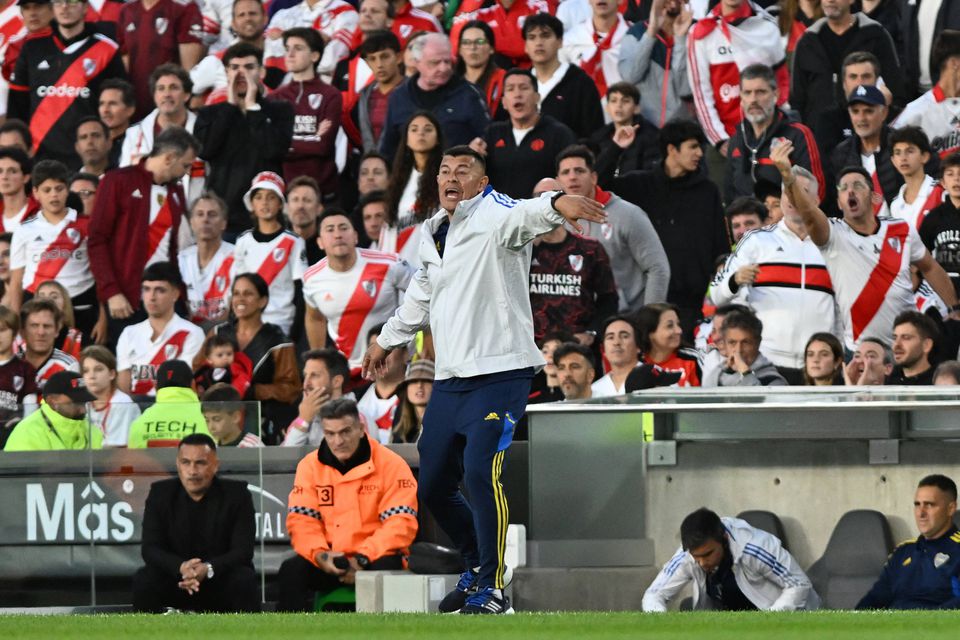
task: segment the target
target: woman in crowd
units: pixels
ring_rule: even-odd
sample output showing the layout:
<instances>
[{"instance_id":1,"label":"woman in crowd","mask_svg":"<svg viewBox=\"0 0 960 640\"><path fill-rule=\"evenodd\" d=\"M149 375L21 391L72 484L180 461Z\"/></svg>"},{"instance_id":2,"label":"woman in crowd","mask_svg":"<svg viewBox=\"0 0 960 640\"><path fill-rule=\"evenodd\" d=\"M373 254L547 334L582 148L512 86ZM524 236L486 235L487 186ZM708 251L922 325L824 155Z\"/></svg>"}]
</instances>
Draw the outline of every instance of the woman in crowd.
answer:
<instances>
[{"instance_id":1,"label":"woman in crowd","mask_svg":"<svg viewBox=\"0 0 960 640\"><path fill-rule=\"evenodd\" d=\"M485 21L471 20L465 24L460 33L456 73L476 86L485 98L491 117L495 115L502 96L504 78L506 71L498 66L494 57L495 37L492 29Z\"/></svg>"},{"instance_id":2,"label":"woman in crowd","mask_svg":"<svg viewBox=\"0 0 960 640\"><path fill-rule=\"evenodd\" d=\"M301 389L301 379L293 344L279 327L265 322L263 318L264 311L269 302L269 289L264 279L257 273L241 273L235 277L231 292L232 319L214 327L211 332L234 340L241 350L253 364L252 383L243 399L261 401L261 436L266 444L280 444L280 430L288 425L297 414L297 402Z\"/></svg>"},{"instance_id":3,"label":"woman in crowd","mask_svg":"<svg viewBox=\"0 0 960 640\"><path fill-rule=\"evenodd\" d=\"M782 0L778 20L781 35L786 39L786 54L791 57L801 36L805 33L806 29L823 16L820 0Z\"/></svg>"},{"instance_id":4,"label":"woman in crowd","mask_svg":"<svg viewBox=\"0 0 960 640\"><path fill-rule=\"evenodd\" d=\"M414 443L418 441L422 430L423 417L431 395L435 373L434 362L427 360L416 360L408 366L404 382L397 388L397 394L400 399L400 403L395 414L395 423L391 439L393 443Z\"/></svg>"},{"instance_id":5,"label":"woman in crowd","mask_svg":"<svg viewBox=\"0 0 960 640\"><path fill-rule=\"evenodd\" d=\"M644 306L637 314L637 325L639 332L639 346L643 355L643 361L650 364L655 364L668 371L678 371L682 374L678 386L701 386L701 370L695 350L681 346L682 332L677 306L666 303L655 303Z\"/></svg>"},{"instance_id":6,"label":"woman in crowd","mask_svg":"<svg viewBox=\"0 0 960 640\"><path fill-rule=\"evenodd\" d=\"M821 386L844 385L843 377L844 355L843 348L840 342L832 333L819 332L812 335L806 345L804 352L804 365L803 372L804 384L810 386Z\"/></svg>"},{"instance_id":7,"label":"woman in crowd","mask_svg":"<svg viewBox=\"0 0 960 640\"><path fill-rule=\"evenodd\" d=\"M63 326L55 342L56 348L79 360L83 346L84 337L80 330L75 327L75 315L72 301L65 287L55 280L47 280L37 288L36 297L50 299L61 309L63 320Z\"/></svg>"},{"instance_id":8,"label":"woman in crowd","mask_svg":"<svg viewBox=\"0 0 960 640\"><path fill-rule=\"evenodd\" d=\"M85 348L79 355L82 376L87 389L96 397L87 416L92 425L103 433L103 447L127 447L129 425L141 415L140 407L129 396L117 387L117 359L105 346L93 345Z\"/></svg>"}]
</instances>

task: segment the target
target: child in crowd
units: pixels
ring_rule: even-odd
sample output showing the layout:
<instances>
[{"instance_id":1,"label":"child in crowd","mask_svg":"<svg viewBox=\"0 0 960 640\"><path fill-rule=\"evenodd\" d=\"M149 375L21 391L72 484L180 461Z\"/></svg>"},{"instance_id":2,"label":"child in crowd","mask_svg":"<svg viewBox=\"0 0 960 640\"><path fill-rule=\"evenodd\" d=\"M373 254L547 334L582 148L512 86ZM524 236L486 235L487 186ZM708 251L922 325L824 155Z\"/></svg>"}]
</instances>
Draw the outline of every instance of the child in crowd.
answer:
<instances>
[{"instance_id":1,"label":"child in crowd","mask_svg":"<svg viewBox=\"0 0 960 640\"><path fill-rule=\"evenodd\" d=\"M100 429L103 435L103 447L127 447L129 426L141 415L140 407L129 396L117 387L117 358L105 346L91 345L82 350L79 357L83 379L89 392L95 396L87 416L92 425Z\"/></svg>"},{"instance_id":2,"label":"child in crowd","mask_svg":"<svg viewBox=\"0 0 960 640\"><path fill-rule=\"evenodd\" d=\"M908 126L892 131L890 135L891 161L905 181L898 194L890 204L890 216L906 220L914 229L918 231L927 214L942 203L944 199L944 189L940 182L925 173L925 165L930 159L932 150L928 137L921 128L913 126Z\"/></svg>"},{"instance_id":3,"label":"child in crowd","mask_svg":"<svg viewBox=\"0 0 960 640\"><path fill-rule=\"evenodd\" d=\"M246 393L251 383L252 371L252 364L249 359L237 346L233 339L224 335L213 334L206 339L203 350L205 360L203 365L196 370L194 378L198 393L202 395L206 390L219 383L225 383L234 387L242 398Z\"/></svg>"},{"instance_id":4,"label":"child in crowd","mask_svg":"<svg viewBox=\"0 0 960 640\"><path fill-rule=\"evenodd\" d=\"M20 320L18 314L4 306L0 306L0 423L22 416L21 408L24 403L32 405L36 403L37 386L35 368L25 360L15 356L13 347L15 338L20 332Z\"/></svg>"},{"instance_id":5,"label":"child in crowd","mask_svg":"<svg viewBox=\"0 0 960 640\"><path fill-rule=\"evenodd\" d=\"M217 383L210 387L202 396L202 410L207 427L218 446L225 447L237 446L241 448L264 447L263 442L259 436L244 430L245 411L241 396L235 388L225 383Z\"/></svg>"}]
</instances>

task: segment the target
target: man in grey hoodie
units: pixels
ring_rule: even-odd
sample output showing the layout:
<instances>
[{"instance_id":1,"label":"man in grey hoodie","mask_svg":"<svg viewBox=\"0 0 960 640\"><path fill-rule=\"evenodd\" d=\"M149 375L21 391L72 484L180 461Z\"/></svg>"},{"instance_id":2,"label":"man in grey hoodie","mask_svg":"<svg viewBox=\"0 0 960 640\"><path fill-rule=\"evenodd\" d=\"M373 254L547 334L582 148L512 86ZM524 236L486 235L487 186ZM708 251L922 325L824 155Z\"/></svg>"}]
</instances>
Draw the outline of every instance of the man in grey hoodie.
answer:
<instances>
[{"instance_id":1,"label":"man in grey hoodie","mask_svg":"<svg viewBox=\"0 0 960 640\"><path fill-rule=\"evenodd\" d=\"M721 331L726 351L727 362L724 367L713 370L710 376L713 380L703 379L703 386L720 386L724 387L743 386L775 386L788 384L775 367L760 351L761 338L763 326L761 321L752 313L738 312L734 311L725 317Z\"/></svg>"}]
</instances>

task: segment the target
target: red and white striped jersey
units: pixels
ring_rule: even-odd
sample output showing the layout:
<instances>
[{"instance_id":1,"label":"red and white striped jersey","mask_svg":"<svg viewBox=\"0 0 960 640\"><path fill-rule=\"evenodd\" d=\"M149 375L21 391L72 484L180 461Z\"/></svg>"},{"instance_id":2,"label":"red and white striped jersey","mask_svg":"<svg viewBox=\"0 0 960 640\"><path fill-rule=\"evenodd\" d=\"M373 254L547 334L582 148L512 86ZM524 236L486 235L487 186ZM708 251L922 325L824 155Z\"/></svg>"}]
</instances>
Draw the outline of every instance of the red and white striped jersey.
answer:
<instances>
[{"instance_id":1,"label":"red and white striped jersey","mask_svg":"<svg viewBox=\"0 0 960 640\"><path fill-rule=\"evenodd\" d=\"M192 321L198 324L208 320L221 319L228 308L231 284L231 272L234 260L234 244L223 242L212 259L205 267L200 268L197 245L193 245L180 251L178 257L179 268L186 288L188 304Z\"/></svg>"},{"instance_id":2,"label":"red and white striped jersey","mask_svg":"<svg viewBox=\"0 0 960 640\"><path fill-rule=\"evenodd\" d=\"M58 349L54 348L53 351L46 361L37 369L36 378L36 382L41 391L47 380L57 372L64 371L80 372L79 363L75 358ZM18 356L24 359L24 354L19 352Z\"/></svg>"},{"instance_id":3,"label":"red and white striped jersey","mask_svg":"<svg viewBox=\"0 0 960 640\"><path fill-rule=\"evenodd\" d=\"M564 35L562 47L559 52L560 61L580 66L594 81L600 96L605 100L607 88L621 80L618 64L621 43L630 25L618 13L616 27L609 33L601 34L596 31L591 19L577 25L568 33Z\"/></svg>"},{"instance_id":4,"label":"red and white striped jersey","mask_svg":"<svg viewBox=\"0 0 960 640\"><path fill-rule=\"evenodd\" d=\"M168 261L169 257L169 250L173 221L170 204L167 200L168 189L167 185L158 185L154 184L151 186L150 201L149 236L148 250L150 254L145 267L156 262Z\"/></svg>"},{"instance_id":5,"label":"red and white striped jersey","mask_svg":"<svg viewBox=\"0 0 960 640\"><path fill-rule=\"evenodd\" d=\"M401 294L407 287L413 273L407 263L390 254L357 248L357 260L351 269L345 272L338 272L329 267L326 257L305 272L303 290L305 303L321 312L327 320L328 334L341 352L348 358L351 368L360 367L367 345L366 336L370 329L387 321L393 314L402 301Z\"/></svg>"},{"instance_id":6,"label":"red and white striped jersey","mask_svg":"<svg viewBox=\"0 0 960 640\"><path fill-rule=\"evenodd\" d=\"M414 7L412 2L408 2L402 10L397 12L389 29L400 39L402 49L406 47L407 39L414 33L421 31L443 33L442 27L437 19L430 13Z\"/></svg>"},{"instance_id":7,"label":"red and white striped jersey","mask_svg":"<svg viewBox=\"0 0 960 640\"><path fill-rule=\"evenodd\" d=\"M392 395L386 398L380 398L376 392L376 385L372 383L357 404L358 411L365 416L369 435L377 440L382 444L389 444L392 431L394 416L399 403L398 395Z\"/></svg>"},{"instance_id":8,"label":"red and white striped jersey","mask_svg":"<svg viewBox=\"0 0 960 640\"><path fill-rule=\"evenodd\" d=\"M420 268L419 247L422 230L422 224L418 223L398 231L396 226L383 224L376 249L385 253L397 255L400 259L404 260L415 270Z\"/></svg>"},{"instance_id":9,"label":"red and white striped jersey","mask_svg":"<svg viewBox=\"0 0 960 640\"><path fill-rule=\"evenodd\" d=\"M879 229L875 234L867 236L859 234L843 220L830 218L830 234L827 243L820 247L831 279L843 319L846 346L852 351L863 337L874 337L889 344L892 340L894 320L898 314L914 307L914 295L909 266L922 259L926 250L916 231L904 220L878 216Z\"/></svg>"},{"instance_id":10,"label":"red and white striped jersey","mask_svg":"<svg viewBox=\"0 0 960 640\"><path fill-rule=\"evenodd\" d=\"M924 219L929 212L944 202L947 195L940 182L926 174L923 183L913 203L907 204L904 200L906 185L902 185L898 194L890 204L890 212L892 217L906 220L914 230L918 231Z\"/></svg>"},{"instance_id":11,"label":"red and white striped jersey","mask_svg":"<svg viewBox=\"0 0 960 640\"><path fill-rule=\"evenodd\" d=\"M14 233L19 226L29 217L39 210L39 205L33 197L29 196L27 202L15 215L8 218L4 215L6 213L3 201L0 199L0 233Z\"/></svg>"},{"instance_id":12,"label":"red and white striped jersey","mask_svg":"<svg viewBox=\"0 0 960 640\"><path fill-rule=\"evenodd\" d=\"M242 437L233 446L240 448L257 448L265 446L261 438L257 435L249 432L245 432Z\"/></svg>"},{"instance_id":13,"label":"red and white striped jersey","mask_svg":"<svg viewBox=\"0 0 960 640\"><path fill-rule=\"evenodd\" d=\"M56 280L65 287L72 298L94 287L94 278L90 267L87 247L88 225L89 219L84 216L79 216L75 210L69 208L64 219L52 225L41 212L27 218L13 234L11 246L10 269L24 269L23 286L25 291L35 293L38 285L50 280Z\"/></svg>"},{"instance_id":14,"label":"red and white striped jersey","mask_svg":"<svg viewBox=\"0 0 960 640\"><path fill-rule=\"evenodd\" d=\"M156 371L159 365L168 360L181 360L191 365L195 357L202 347L204 340L203 331L192 323L175 314L155 341L152 339L153 331L149 319L127 327L122 331L117 344L117 371L131 371L131 394L136 395L156 395Z\"/></svg>"},{"instance_id":15,"label":"red and white striped jersey","mask_svg":"<svg viewBox=\"0 0 960 640\"><path fill-rule=\"evenodd\" d=\"M339 61L349 56L352 36L358 26L359 14L353 6L343 0L319 0L312 7L305 1L293 7L278 11L270 21L267 29L264 50L264 65L285 69L282 32L290 28L301 27L313 28L322 34L326 43L318 68L319 75L330 76Z\"/></svg>"},{"instance_id":16,"label":"red and white striped jersey","mask_svg":"<svg viewBox=\"0 0 960 640\"><path fill-rule=\"evenodd\" d=\"M960 97L948 98L938 84L908 104L892 124L895 129L910 125L920 127L927 134L933 149L942 158L960 149Z\"/></svg>"},{"instance_id":17,"label":"red and white striped jersey","mask_svg":"<svg viewBox=\"0 0 960 640\"><path fill-rule=\"evenodd\" d=\"M230 276L232 282L236 275L249 272L258 273L265 281L269 287L270 298L263 315L263 321L278 325L288 336L294 319L295 311L294 297L296 280L302 280L307 267L305 247L302 239L291 232L284 230L267 242L261 242L256 239L252 229L242 233L238 238L234 250L234 261Z\"/></svg>"},{"instance_id":18,"label":"red and white striped jersey","mask_svg":"<svg viewBox=\"0 0 960 640\"><path fill-rule=\"evenodd\" d=\"M687 43L688 61L688 75L698 119L710 143L714 145L733 136L736 126L742 119L739 94L739 71L752 64L761 63L775 69L780 90L778 105L787 102L789 79L785 61L785 49L775 20L762 9L745 0L736 13L722 18L720 3L692 27Z\"/></svg>"},{"instance_id":19,"label":"red and white striped jersey","mask_svg":"<svg viewBox=\"0 0 960 640\"><path fill-rule=\"evenodd\" d=\"M949 315L950 311L946 304L927 282L923 281L914 294L914 299L917 310L922 313L927 314L935 308L943 320Z\"/></svg>"}]
</instances>

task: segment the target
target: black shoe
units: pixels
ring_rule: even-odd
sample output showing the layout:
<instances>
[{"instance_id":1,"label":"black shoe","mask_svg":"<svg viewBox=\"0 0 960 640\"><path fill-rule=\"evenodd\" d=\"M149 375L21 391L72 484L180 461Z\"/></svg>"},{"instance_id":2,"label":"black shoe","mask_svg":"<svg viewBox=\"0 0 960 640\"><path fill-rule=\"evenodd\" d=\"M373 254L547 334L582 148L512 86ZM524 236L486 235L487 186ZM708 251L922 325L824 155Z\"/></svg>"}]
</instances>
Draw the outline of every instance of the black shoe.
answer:
<instances>
[{"instance_id":1,"label":"black shoe","mask_svg":"<svg viewBox=\"0 0 960 640\"><path fill-rule=\"evenodd\" d=\"M441 613L452 613L460 611L466 603L469 594L475 592L478 578L478 573L472 569L469 569L462 573L456 586L453 590L446 594L439 604L438 608Z\"/></svg>"},{"instance_id":2,"label":"black shoe","mask_svg":"<svg viewBox=\"0 0 960 640\"><path fill-rule=\"evenodd\" d=\"M515 613L511 605L510 599L506 595L498 596L498 591L492 587L486 587L473 593L468 597L464 606L460 611L461 614L511 614Z\"/></svg>"}]
</instances>

